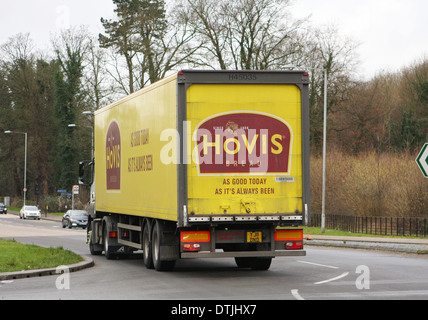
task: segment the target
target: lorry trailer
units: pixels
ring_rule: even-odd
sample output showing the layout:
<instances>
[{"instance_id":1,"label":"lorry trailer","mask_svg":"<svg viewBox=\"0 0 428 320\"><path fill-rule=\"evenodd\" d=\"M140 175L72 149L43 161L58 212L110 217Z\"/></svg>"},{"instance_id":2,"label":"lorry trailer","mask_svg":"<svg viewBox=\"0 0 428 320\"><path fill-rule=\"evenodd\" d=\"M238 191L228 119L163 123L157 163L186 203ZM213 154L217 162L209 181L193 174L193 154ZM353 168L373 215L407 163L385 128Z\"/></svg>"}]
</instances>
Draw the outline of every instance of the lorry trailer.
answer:
<instances>
[{"instance_id":1,"label":"lorry trailer","mask_svg":"<svg viewBox=\"0 0 428 320\"><path fill-rule=\"evenodd\" d=\"M238 267L259 270L268 270L273 258L279 256L304 256L302 225L307 224L310 218L309 165L309 75L302 71L214 71L182 70L94 112L94 160L80 162L81 183L91 184L87 236L90 252L94 255L104 254L108 259L142 250L145 267L161 271L171 270L178 259L199 258L234 258ZM91 181L84 181L84 171L92 173Z\"/></svg>"}]
</instances>

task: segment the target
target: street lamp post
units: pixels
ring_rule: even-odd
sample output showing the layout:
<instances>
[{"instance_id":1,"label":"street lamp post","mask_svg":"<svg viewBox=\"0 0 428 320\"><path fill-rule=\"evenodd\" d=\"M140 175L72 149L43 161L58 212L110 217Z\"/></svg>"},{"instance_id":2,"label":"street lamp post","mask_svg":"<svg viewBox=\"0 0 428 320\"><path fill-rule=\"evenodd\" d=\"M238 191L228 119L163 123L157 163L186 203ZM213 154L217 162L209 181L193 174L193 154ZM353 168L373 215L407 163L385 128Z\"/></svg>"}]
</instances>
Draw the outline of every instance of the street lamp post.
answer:
<instances>
[{"instance_id":1,"label":"street lamp post","mask_svg":"<svg viewBox=\"0 0 428 320\"><path fill-rule=\"evenodd\" d=\"M11 133L20 134L24 134L25 136L25 154L24 173L24 184L23 193L24 207L26 204L26 197L27 187L26 183L27 167L27 132L16 132L8 130L3 132L6 134L13 134Z\"/></svg>"},{"instance_id":2,"label":"street lamp post","mask_svg":"<svg viewBox=\"0 0 428 320\"><path fill-rule=\"evenodd\" d=\"M326 68L323 69L319 68L312 68L313 70L324 71L324 93L323 128L323 157L322 180L322 202L321 225L321 232L325 234L325 214L326 180L326 156L327 134L327 109L328 87L328 69Z\"/></svg>"},{"instance_id":3,"label":"street lamp post","mask_svg":"<svg viewBox=\"0 0 428 320\"><path fill-rule=\"evenodd\" d=\"M323 132L323 167L322 190L322 204L321 227L321 232L325 234L325 192L326 186L325 188L326 182L326 157L327 125L327 94L328 86L327 88L328 76L328 71L329 70L325 69L324 88L324 122L323 127L324 125Z\"/></svg>"},{"instance_id":4,"label":"street lamp post","mask_svg":"<svg viewBox=\"0 0 428 320\"><path fill-rule=\"evenodd\" d=\"M328 68L305 68L324 72L324 103L323 136L323 167L322 172L323 170L322 177L322 204L321 225L321 229L322 233L325 233L325 200L326 178L326 153L327 131L327 108L328 86ZM292 68L296 68L296 66L286 66Z\"/></svg>"}]
</instances>

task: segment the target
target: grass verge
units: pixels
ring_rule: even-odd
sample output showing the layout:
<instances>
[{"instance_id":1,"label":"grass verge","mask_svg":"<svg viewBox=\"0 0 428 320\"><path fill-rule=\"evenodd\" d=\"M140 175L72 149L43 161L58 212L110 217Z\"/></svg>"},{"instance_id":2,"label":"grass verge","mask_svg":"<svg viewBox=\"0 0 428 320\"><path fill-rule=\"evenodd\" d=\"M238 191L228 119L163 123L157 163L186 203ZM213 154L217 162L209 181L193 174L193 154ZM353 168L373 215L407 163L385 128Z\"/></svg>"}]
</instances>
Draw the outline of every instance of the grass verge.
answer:
<instances>
[{"instance_id":1,"label":"grass verge","mask_svg":"<svg viewBox=\"0 0 428 320\"><path fill-rule=\"evenodd\" d=\"M345 231L337 230L325 229L325 233L322 233L322 231L320 227L303 227L304 233L306 235L317 235L338 236L359 237L363 237L384 238L409 239L428 239L425 237L405 236L383 235L378 235L359 233L353 233Z\"/></svg>"},{"instance_id":2,"label":"grass verge","mask_svg":"<svg viewBox=\"0 0 428 320\"><path fill-rule=\"evenodd\" d=\"M62 247L50 248L46 248L33 245L28 245L19 243L14 240L6 240L0 239L0 273L27 270L33 270L49 268L54 268L61 265L69 265L83 261L82 257L68 250L63 249Z\"/></svg>"}]
</instances>

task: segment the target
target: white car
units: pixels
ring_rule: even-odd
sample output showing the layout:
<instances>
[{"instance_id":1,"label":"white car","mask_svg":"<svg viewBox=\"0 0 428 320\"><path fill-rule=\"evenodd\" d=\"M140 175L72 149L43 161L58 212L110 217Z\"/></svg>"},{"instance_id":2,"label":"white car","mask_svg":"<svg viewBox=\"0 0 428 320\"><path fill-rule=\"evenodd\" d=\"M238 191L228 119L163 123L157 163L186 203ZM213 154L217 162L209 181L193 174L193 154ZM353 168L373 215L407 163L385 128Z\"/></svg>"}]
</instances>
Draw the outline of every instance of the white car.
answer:
<instances>
[{"instance_id":1,"label":"white car","mask_svg":"<svg viewBox=\"0 0 428 320\"><path fill-rule=\"evenodd\" d=\"M19 217L24 219L30 218L40 220L41 216L41 213L39 209L35 206L24 206L20 211Z\"/></svg>"}]
</instances>

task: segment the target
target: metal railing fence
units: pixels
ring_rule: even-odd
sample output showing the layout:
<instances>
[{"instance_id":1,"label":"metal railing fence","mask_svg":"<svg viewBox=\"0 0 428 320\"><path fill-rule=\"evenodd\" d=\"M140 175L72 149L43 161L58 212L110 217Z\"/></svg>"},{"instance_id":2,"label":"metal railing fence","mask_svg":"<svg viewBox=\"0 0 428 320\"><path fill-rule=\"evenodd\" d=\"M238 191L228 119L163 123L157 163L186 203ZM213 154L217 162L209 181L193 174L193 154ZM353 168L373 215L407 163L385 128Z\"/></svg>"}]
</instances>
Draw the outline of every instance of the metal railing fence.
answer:
<instances>
[{"instance_id":1,"label":"metal railing fence","mask_svg":"<svg viewBox=\"0 0 428 320\"><path fill-rule=\"evenodd\" d=\"M403 236L428 237L428 218L412 217L387 217L335 215L326 214L325 224L327 229L340 230L355 233L359 233L390 236ZM321 226L321 214L311 214L311 226L317 227Z\"/></svg>"}]
</instances>

